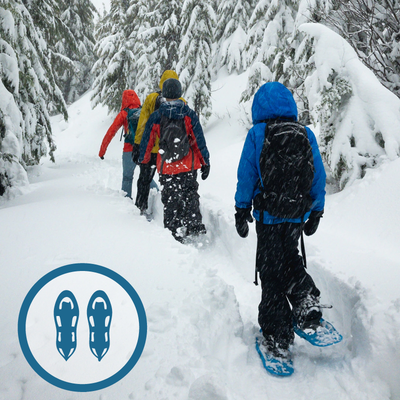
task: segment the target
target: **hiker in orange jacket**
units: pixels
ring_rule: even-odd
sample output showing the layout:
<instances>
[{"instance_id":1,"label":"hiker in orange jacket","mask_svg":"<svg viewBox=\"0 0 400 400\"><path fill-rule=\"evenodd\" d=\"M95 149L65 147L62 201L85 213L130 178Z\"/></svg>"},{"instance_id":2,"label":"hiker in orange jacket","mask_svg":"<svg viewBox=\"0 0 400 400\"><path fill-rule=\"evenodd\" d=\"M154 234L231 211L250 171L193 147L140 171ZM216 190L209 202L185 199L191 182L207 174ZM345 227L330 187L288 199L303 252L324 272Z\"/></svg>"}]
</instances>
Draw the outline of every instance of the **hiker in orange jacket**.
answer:
<instances>
[{"instance_id":1,"label":"hiker in orange jacket","mask_svg":"<svg viewBox=\"0 0 400 400\"><path fill-rule=\"evenodd\" d=\"M123 172L122 185L122 189L126 194L127 197L132 198L132 186L134 170L136 166L132 159L132 153L135 134L131 134L128 129L128 122L127 117L128 113L128 109L135 109L141 106L140 100L134 90L128 89L123 92L121 110L108 130L103 139L98 156L103 160L109 144L121 126L123 126L125 139L124 143L122 159ZM157 187L156 183L152 180L151 187Z\"/></svg>"}]
</instances>

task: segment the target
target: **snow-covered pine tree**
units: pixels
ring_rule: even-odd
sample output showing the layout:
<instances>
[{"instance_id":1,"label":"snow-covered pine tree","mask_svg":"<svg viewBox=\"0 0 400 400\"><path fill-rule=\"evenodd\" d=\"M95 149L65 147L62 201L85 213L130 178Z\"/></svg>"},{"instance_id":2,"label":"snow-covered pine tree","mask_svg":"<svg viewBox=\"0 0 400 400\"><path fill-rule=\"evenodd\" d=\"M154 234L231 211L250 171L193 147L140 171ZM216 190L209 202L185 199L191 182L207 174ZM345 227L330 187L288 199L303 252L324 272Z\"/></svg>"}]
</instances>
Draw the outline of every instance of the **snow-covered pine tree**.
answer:
<instances>
[{"instance_id":1,"label":"snow-covered pine tree","mask_svg":"<svg viewBox=\"0 0 400 400\"><path fill-rule=\"evenodd\" d=\"M155 3L154 7L154 11L148 13L149 29L141 33L141 38L148 43L148 54L151 54L152 63L150 71L150 79L154 86L158 85L162 73L166 70L175 70L178 60L181 30L180 20L182 5L182 0L173 0L167 1L162 0Z\"/></svg>"},{"instance_id":2,"label":"snow-covered pine tree","mask_svg":"<svg viewBox=\"0 0 400 400\"><path fill-rule=\"evenodd\" d=\"M296 51L293 68L297 72L298 86L295 92L309 104L310 119L319 132L320 151L323 159L339 189L343 189L348 184L365 175L366 169L377 165L386 159L394 159L400 156L400 100L392 93L381 85L376 77L360 60L350 45L340 36L325 26L313 23L300 25L299 29L303 35L303 39Z\"/></svg>"},{"instance_id":3,"label":"snow-covered pine tree","mask_svg":"<svg viewBox=\"0 0 400 400\"><path fill-rule=\"evenodd\" d=\"M323 15L329 14L334 6L332 0L301 0L299 4L298 10L295 22L295 27L292 35L287 38L287 44L284 52L285 62L281 79L284 84L292 90L297 104L299 121L307 125L312 123L312 119L310 113L310 107L308 98L306 94L305 79L315 71L315 67L312 56L314 50L312 37L307 41L304 40L304 34L298 30L299 26L304 23L315 22L322 22ZM342 95L346 96L345 91Z\"/></svg>"},{"instance_id":4,"label":"snow-covered pine tree","mask_svg":"<svg viewBox=\"0 0 400 400\"><path fill-rule=\"evenodd\" d=\"M134 40L133 50L136 63L135 92L143 99L151 92L158 89L158 83L152 70L153 68L153 60L154 60L152 52L153 49L152 44L149 40L149 31L151 33L152 13L149 8L153 6L153 3L143 0L132 6L130 10L130 13L137 16L137 22L134 30L131 35Z\"/></svg>"},{"instance_id":5,"label":"snow-covered pine tree","mask_svg":"<svg viewBox=\"0 0 400 400\"><path fill-rule=\"evenodd\" d=\"M181 19L182 29L182 39L180 47L180 51L179 62L177 68L185 93L185 97L196 112L202 117L203 123L211 116L211 73L210 69L211 61L211 48L215 23L215 14L211 4L210 0L206 0L199 2L196 0L185 0L182 9Z\"/></svg>"},{"instance_id":6,"label":"snow-covered pine tree","mask_svg":"<svg viewBox=\"0 0 400 400\"><path fill-rule=\"evenodd\" d=\"M355 50L359 57L364 63L379 79L383 85L400 97L400 0L350 0L343 2L335 2L335 5L330 12L323 11L319 16L322 22L331 27L349 42Z\"/></svg>"},{"instance_id":7,"label":"snow-covered pine tree","mask_svg":"<svg viewBox=\"0 0 400 400\"><path fill-rule=\"evenodd\" d=\"M236 71L240 74L246 67L246 58L244 50L246 42L246 32L248 23L252 9L252 0L224 0L219 5L217 13L217 22L214 40L216 43L216 53L214 56L214 68L218 71L222 66L226 65L229 73Z\"/></svg>"},{"instance_id":8,"label":"snow-covered pine tree","mask_svg":"<svg viewBox=\"0 0 400 400\"><path fill-rule=\"evenodd\" d=\"M21 0L29 12L31 16L36 29L40 31L48 46L48 47L52 47L61 37L66 36L73 41L73 37L71 33L60 18L61 12L60 5L66 0L55 1L57 0Z\"/></svg>"},{"instance_id":9,"label":"snow-covered pine tree","mask_svg":"<svg viewBox=\"0 0 400 400\"><path fill-rule=\"evenodd\" d=\"M247 30L248 32L246 44L245 48L246 54L246 64L251 65L255 62L258 54L258 48L261 46L265 31L269 22L265 16L266 15L271 2L271 0L259 0L255 6L250 17Z\"/></svg>"},{"instance_id":10,"label":"snow-covered pine tree","mask_svg":"<svg viewBox=\"0 0 400 400\"><path fill-rule=\"evenodd\" d=\"M49 61L46 43L41 34L35 27L33 19L21 0L1 0L0 5L0 149L0 193L4 194L7 187L21 185L27 183L27 177L23 167L38 164L40 159L49 151L51 159L54 160L53 153L55 149L49 118L49 108L63 114L67 120L67 110L62 95L55 82L51 66ZM46 138L48 143L48 150L45 143Z\"/></svg>"},{"instance_id":11,"label":"snow-covered pine tree","mask_svg":"<svg viewBox=\"0 0 400 400\"><path fill-rule=\"evenodd\" d=\"M61 19L61 8L64 4L64 0L57 1L55 0L22 0L32 17L36 29L40 31L47 44L48 57L52 66L57 85L62 91L63 85L63 81L62 77L65 73L71 75L75 73L75 68L73 60L65 53L63 47L56 48L56 44L61 41L69 44L69 47L77 51L78 45L73 34Z\"/></svg>"},{"instance_id":12,"label":"snow-covered pine tree","mask_svg":"<svg viewBox=\"0 0 400 400\"><path fill-rule=\"evenodd\" d=\"M90 0L65 0L60 2L61 14L61 20L69 30L74 37L74 41L70 41L68 37L62 37L55 43L54 48L55 52L67 58L73 62L73 68L64 69L61 63L53 62L53 67L56 72L58 84L63 93L64 98L68 104L73 102L91 87L93 80L92 76L90 72L96 60L93 49L95 44L94 33L94 16L97 11L93 4Z\"/></svg>"},{"instance_id":13,"label":"snow-covered pine tree","mask_svg":"<svg viewBox=\"0 0 400 400\"><path fill-rule=\"evenodd\" d=\"M137 60L134 54L133 50L136 38L132 33L135 28L135 17L132 13L128 13L129 8L136 3L141 3L141 0L111 0L110 13L100 20L98 24L96 36L97 42L94 49L98 59L94 65L92 71L95 77L93 84L92 107L101 104L108 106L109 112L116 112L120 110L123 90L135 88L135 84L137 71Z\"/></svg>"},{"instance_id":14,"label":"snow-covered pine tree","mask_svg":"<svg viewBox=\"0 0 400 400\"><path fill-rule=\"evenodd\" d=\"M289 62L293 55L294 49L291 48L290 44L294 30L296 17L299 5L299 0L286 0L282 1L278 0L260 0L256 7L250 20L250 27L247 46L249 55L248 60L249 64L254 59L255 61L250 69L248 85L242 96L242 100L246 101L250 99L259 87L268 80L279 81L286 84L284 76ZM261 21L257 20L261 17Z\"/></svg>"}]
</instances>

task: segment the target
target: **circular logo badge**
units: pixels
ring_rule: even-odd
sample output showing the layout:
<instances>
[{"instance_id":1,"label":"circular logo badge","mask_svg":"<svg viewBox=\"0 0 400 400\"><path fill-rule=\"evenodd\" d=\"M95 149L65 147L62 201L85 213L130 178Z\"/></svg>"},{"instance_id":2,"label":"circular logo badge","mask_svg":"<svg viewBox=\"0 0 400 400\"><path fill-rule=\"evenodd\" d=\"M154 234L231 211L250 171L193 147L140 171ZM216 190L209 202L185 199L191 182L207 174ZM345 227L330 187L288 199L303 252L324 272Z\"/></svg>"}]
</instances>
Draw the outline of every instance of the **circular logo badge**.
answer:
<instances>
[{"instance_id":1,"label":"circular logo badge","mask_svg":"<svg viewBox=\"0 0 400 400\"><path fill-rule=\"evenodd\" d=\"M117 382L130 372L139 359L144 348L147 334L147 323L145 311L140 298L135 290L122 276L107 268L92 264L72 264L51 271L39 280L28 293L21 307L18 323L18 334L21 348L25 357L30 365L43 379L60 388L71 391L84 392L103 389Z\"/></svg>"}]
</instances>

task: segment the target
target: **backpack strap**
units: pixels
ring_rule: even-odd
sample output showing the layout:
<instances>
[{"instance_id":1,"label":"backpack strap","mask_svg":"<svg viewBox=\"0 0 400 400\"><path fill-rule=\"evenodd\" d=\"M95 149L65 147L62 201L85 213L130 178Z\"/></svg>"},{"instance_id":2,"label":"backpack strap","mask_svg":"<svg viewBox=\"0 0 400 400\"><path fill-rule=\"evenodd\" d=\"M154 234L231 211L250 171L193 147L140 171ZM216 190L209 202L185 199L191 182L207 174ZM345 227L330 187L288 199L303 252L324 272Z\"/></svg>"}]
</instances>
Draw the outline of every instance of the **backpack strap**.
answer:
<instances>
[{"instance_id":1,"label":"backpack strap","mask_svg":"<svg viewBox=\"0 0 400 400\"><path fill-rule=\"evenodd\" d=\"M302 217L301 228L301 251L304 264L304 267L306 270L307 266L306 254L305 250L304 237L303 230L305 222L304 220L304 216Z\"/></svg>"},{"instance_id":2,"label":"backpack strap","mask_svg":"<svg viewBox=\"0 0 400 400\"><path fill-rule=\"evenodd\" d=\"M255 267L255 281L253 283L256 285L254 286L258 286L258 274L257 267Z\"/></svg>"},{"instance_id":3,"label":"backpack strap","mask_svg":"<svg viewBox=\"0 0 400 400\"><path fill-rule=\"evenodd\" d=\"M157 95L154 105L154 109L153 112L157 110L158 110L158 109L163 101L162 100L162 93L160 90L155 93L158 93L158 97Z\"/></svg>"},{"instance_id":4,"label":"backpack strap","mask_svg":"<svg viewBox=\"0 0 400 400\"><path fill-rule=\"evenodd\" d=\"M126 134L126 133L124 125L123 124L121 131L120 141L122 141L122 138L125 131L125 136ZM126 108L122 109L127 113L128 116L128 109L130 108Z\"/></svg>"}]
</instances>

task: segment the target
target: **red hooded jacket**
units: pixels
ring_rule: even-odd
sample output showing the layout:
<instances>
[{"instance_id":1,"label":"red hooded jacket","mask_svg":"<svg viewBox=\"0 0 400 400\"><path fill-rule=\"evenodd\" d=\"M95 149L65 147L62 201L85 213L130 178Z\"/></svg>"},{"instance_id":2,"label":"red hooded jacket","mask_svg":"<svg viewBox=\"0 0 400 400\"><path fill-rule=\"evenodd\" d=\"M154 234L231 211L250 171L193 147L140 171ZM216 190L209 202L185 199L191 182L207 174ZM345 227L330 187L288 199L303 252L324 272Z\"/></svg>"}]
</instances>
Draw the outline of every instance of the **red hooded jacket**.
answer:
<instances>
[{"instance_id":1,"label":"red hooded jacket","mask_svg":"<svg viewBox=\"0 0 400 400\"><path fill-rule=\"evenodd\" d=\"M126 133L128 129L127 112L123 109L128 108L138 108L141 104L140 100L134 90L129 90L124 91L122 95L122 101L121 110L108 130L103 139L100 149L99 153L99 157L104 157L108 146L111 141L115 135L123 124ZM133 150L133 146L129 143L124 142L123 152L129 152Z\"/></svg>"}]
</instances>

